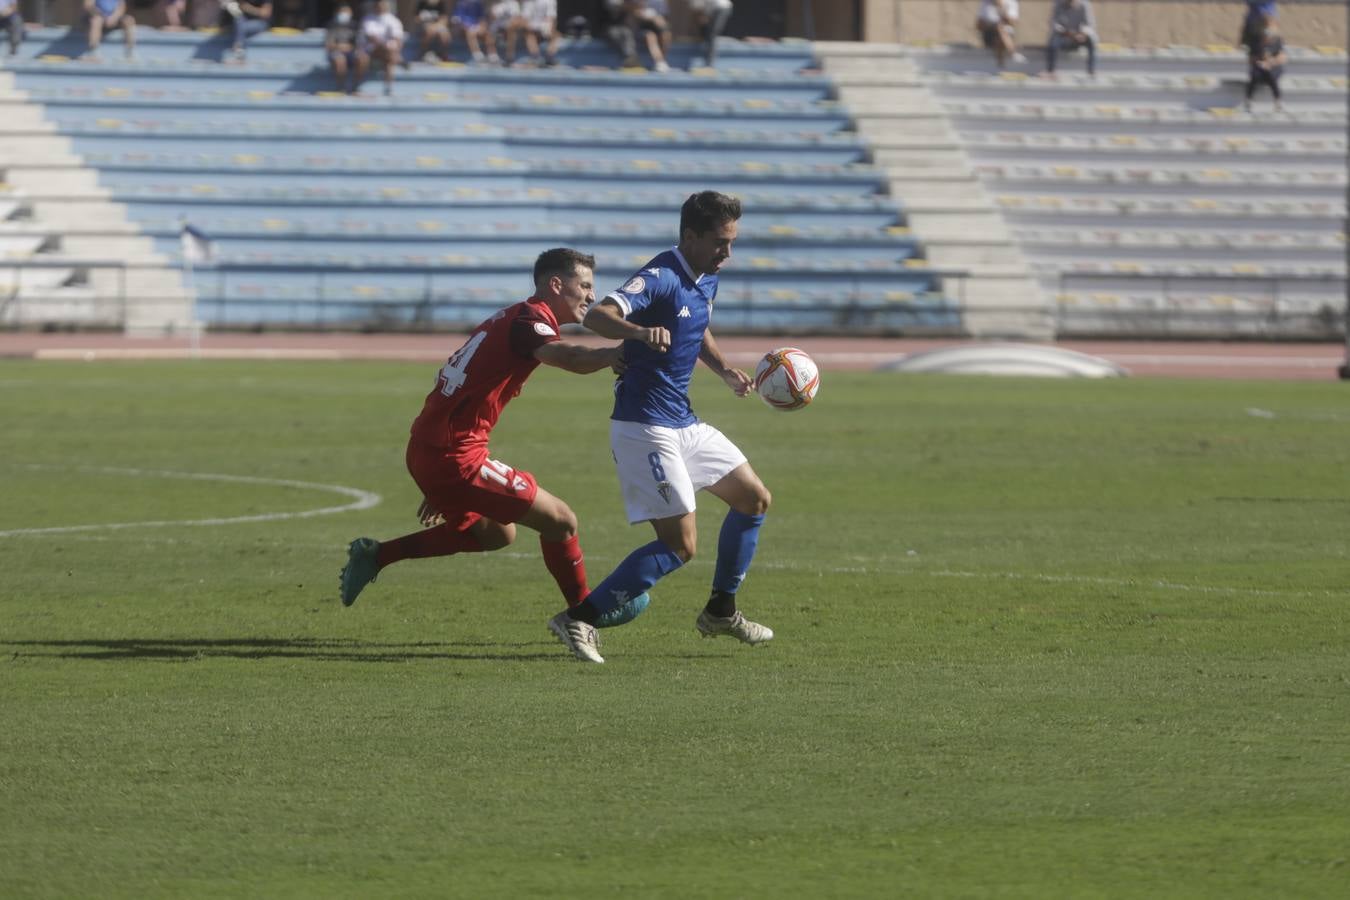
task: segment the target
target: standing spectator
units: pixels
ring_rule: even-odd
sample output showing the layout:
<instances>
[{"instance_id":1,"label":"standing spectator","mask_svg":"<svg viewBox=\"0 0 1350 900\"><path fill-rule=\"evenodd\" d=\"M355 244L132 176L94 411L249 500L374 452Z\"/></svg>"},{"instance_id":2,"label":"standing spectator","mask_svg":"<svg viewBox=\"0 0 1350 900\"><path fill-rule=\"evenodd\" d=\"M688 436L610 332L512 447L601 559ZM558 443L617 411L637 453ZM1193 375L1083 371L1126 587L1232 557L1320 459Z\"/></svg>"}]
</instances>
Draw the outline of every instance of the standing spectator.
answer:
<instances>
[{"instance_id":1,"label":"standing spectator","mask_svg":"<svg viewBox=\"0 0 1350 900\"><path fill-rule=\"evenodd\" d=\"M1019 16L1018 0L982 0L977 16L976 27L981 36L984 46L993 51L999 68L1002 69L1009 58L1015 63L1025 63L1027 58L1017 51L1015 39L1015 29Z\"/></svg>"},{"instance_id":2,"label":"standing spectator","mask_svg":"<svg viewBox=\"0 0 1350 900\"><path fill-rule=\"evenodd\" d=\"M24 23L19 10L17 0L0 0L0 27L8 31L10 55L16 55L24 34Z\"/></svg>"},{"instance_id":3,"label":"standing spectator","mask_svg":"<svg viewBox=\"0 0 1350 900\"><path fill-rule=\"evenodd\" d=\"M1274 106L1277 113L1283 109L1279 82L1287 57L1274 15L1262 18L1260 31L1252 34L1248 45L1249 61L1249 79L1246 87L1244 107L1247 112L1251 112L1251 101L1257 87L1261 84L1269 85L1274 96Z\"/></svg>"},{"instance_id":4,"label":"standing spectator","mask_svg":"<svg viewBox=\"0 0 1350 900\"><path fill-rule=\"evenodd\" d=\"M451 28L447 0L417 0L416 13L417 17L416 36L418 40L417 53L424 61L448 60L451 40Z\"/></svg>"},{"instance_id":5,"label":"standing spectator","mask_svg":"<svg viewBox=\"0 0 1350 900\"><path fill-rule=\"evenodd\" d=\"M452 31L462 34L473 61L481 63L487 59L482 47L488 37L488 20L481 0L457 0L451 19Z\"/></svg>"},{"instance_id":6,"label":"standing spectator","mask_svg":"<svg viewBox=\"0 0 1350 900\"><path fill-rule=\"evenodd\" d=\"M358 26L354 20L350 2L341 2L327 28L325 47L333 72L337 90L353 94L357 92L368 68L369 58L358 45Z\"/></svg>"},{"instance_id":7,"label":"standing spectator","mask_svg":"<svg viewBox=\"0 0 1350 900\"><path fill-rule=\"evenodd\" d=\"M402 51L405 32L402 23L390 10L390 0L377 0L374 6L361 23L360 46L371 61L383 65L384 91L386 96L391 95L395 69L402 61Z\"/></svg>"},{"instance_id":8,"label":"standing spectator","mask_svg":"<svg viewBox=\"0 0 1350 900\"><path fill-rule=\"evenodd\" d=\"M1047 73L1054 74L1057 54L1060 50L1071 51L1085 46L1087 57L1087 72L1090 76L1095 75L1096 48L1097 40L1095 21L1091 0L1057 0L1052 16L1050 33L1046 44L1046 61Z\"/></svg>"},{"instance_id":9,"label":"standing spectator","mask_svg":"<svg viewBox=\"0 0 1350 900\"><path fill-rule=\"evenodd\" d=\"M711 67L716 65L716 40L722 33L733 11L733 0L691 0L690 8L693 13L695 23L705 44L705 58L707 66Z\"/></svg>"},{"instance_id":10,"label":"standing spectator","mask_svg":"<svg viewBox=\"0 0 1350 900\"><path fill-rule=\"evenodd\" d=\"M1238 47L1250 47L1254 40L1259 37L1263 22L1267 17L1274 18L1277 14L1277 5L1275 0L1246 0L1246 8L1238 42Z\"/></svg>"},{"instance_id":11,"label":"standing spectator","mask_svg":"<svg viewBox=\"0 0 1350 900\"><path fill-rule=\"evenodd\" d=\"M134 56L135 36L135 20L127 11L125 0L86 0L84 7L88 24L88 49L87 60L96 61L100 59L98 50L105 35L119 29L124 32L125 52L126 58L130 59Z\"/></svg>"},{"instance_id":12,"label":"standing spectator","mask_svg":"<svg viewBox=\"0 0 1350 900\"><path fill-rule=\"evenodd\" d=\"M509 35L508 59L514 60L516 52L516 37L523 33L527 55L532 63L553 66L557 64L557 52L560 38L557 26L557 0L522 0L518 29Z\"/></svg>"},{"instance_id":13,"label":"standing spectator","mask_svg":"<svg viewBox=\"0 0 1350 900\"><path fill-rule=\"evenodd\" d=\"M234 60L241 62L246 58L245 44L251 38L268 30L273 12L273 6L270 0L264 0L256 5L245 0L228 0L224 7L232 21L232 30L233 34L231 52Z\"/></svg>"}]
</instances>

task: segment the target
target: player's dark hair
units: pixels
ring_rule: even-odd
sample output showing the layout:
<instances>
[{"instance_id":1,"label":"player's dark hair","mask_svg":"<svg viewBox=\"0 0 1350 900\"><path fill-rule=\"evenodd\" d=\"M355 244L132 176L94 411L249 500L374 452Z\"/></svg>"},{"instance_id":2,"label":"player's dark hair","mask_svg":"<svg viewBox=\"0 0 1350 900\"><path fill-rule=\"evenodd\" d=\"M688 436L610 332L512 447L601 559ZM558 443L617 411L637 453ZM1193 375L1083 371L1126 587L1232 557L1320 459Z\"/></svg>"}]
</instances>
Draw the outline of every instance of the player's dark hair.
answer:
<instances>
[{"instance_id":1,"label":"player's dark hair","mask_svg":"<svg viewBox=\"0 0 1350 900\"><path fill-rule=\"evenodd\" d=\"M534 284L537 288L554 275L558 275L565 278L574 275L578 267L595 268L595 256L570 248L553 248L540 254L535 263L533 273Z\"/></svg>"},{"instance_id":2,"label":"player's dark hair","mask_svg":"<svg viewBox=\"0 0 1350 900\"><path fill-rule=\"evenodd\" d=\"M688 228L698 235L719 227L726 223L739 220L743 214L739 198L709 190L690 195L681 208L680 229L681 239Z\"/></svg>"}]
</instances>

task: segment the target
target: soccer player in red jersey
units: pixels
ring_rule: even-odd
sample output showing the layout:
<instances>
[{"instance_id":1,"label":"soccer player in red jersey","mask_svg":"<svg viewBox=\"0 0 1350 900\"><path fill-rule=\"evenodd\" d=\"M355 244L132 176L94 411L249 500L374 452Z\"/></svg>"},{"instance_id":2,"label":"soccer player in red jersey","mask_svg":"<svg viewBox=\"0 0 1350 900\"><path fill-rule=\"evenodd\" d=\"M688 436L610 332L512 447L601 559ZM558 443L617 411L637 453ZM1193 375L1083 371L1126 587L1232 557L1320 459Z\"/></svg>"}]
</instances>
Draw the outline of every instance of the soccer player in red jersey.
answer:
<instances>
[{"instance_id":1,"label":"soccer player in red jersey","mask_svg":"<svg viewBox=\"0 0 1350 900\"><path fill-rule=\"evenodd\" d=\"M554 248L539 255L534 268L535 295L498 312L477 327L440 370L436 384L412 426L406 456L407 467L425 497L419 515L427 528L383 543L364 536L352 542L340 577L342 603L349 606L385 566L407 559L496 550L513 543L517 522L538 532L544 561L570 607L582 601L588 592L576 516L564 501L538 486L533 475L489 456L488 438L503 409L541 362L581 375L621 366L621 346L592 348L562 340L558 326L578 322L593 300L594 257L569 248Z\"/></svg>"}]
</instances>

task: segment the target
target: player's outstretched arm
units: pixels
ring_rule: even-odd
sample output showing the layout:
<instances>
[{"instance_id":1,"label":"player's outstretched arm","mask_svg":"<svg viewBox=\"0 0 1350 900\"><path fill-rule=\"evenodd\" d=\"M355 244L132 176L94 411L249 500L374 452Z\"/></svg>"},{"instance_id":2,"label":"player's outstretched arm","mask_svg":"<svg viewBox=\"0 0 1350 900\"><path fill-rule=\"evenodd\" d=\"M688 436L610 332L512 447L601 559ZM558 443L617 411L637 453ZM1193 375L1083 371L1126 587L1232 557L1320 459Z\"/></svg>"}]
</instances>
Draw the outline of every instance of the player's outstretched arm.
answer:
<instances>
[{"instance_id":1,"label":"player's outstretched arm","mask_svg":"<svg viewBox=\"0 0 1350 900\"><path fill-rule=\"evenodd\" d=\"M744 371L730 366L721 352L710 330L704 332L703 341L699 356L700 360L715 373L739 396L747 396L753 387L753 381Z\"/></svg>"},{"instance_id":2,"label":"player's outstretched arm","mask_svg":"<svg viewBox=\"0 0 1350 900\"><path fill-rule=\"evenodd\" d=\"M652 349L663 352L670 348L670 335L668 329L661 327L644 327L626 320L618 304L607 298L590 305L582 321L584 327L605 338L620 340L635 340L643 342Z\"/></svg>"},{"instance_id":3,"label":"player's outstretched arm","mask_svg":"<svg viewBox=\"0 0 1350 900\"><path fill-rule=\"evenodd\" d=\"M535 350L534 355L542 363L578 374L589 374L603 369L621 366L621 346L597 348L561 341L556 341L541 346Z\"/></svg>"}]
</instances>

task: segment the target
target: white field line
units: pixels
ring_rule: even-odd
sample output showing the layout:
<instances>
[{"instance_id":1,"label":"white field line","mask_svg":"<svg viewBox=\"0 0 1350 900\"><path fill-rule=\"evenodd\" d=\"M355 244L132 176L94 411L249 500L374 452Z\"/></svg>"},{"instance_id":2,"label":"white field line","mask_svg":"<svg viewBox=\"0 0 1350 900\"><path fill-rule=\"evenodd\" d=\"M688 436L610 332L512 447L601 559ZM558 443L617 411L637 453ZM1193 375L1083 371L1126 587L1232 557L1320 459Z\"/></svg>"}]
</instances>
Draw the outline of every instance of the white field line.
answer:
<instances>
[{"instance_id":1,"label":"white field line","mask_svg":"<svg viewBox=\"0 0 1350 900\"><path fill-rule=\"evenodd\" d=\"M113 467L76 467L72 471L141 477L210 481L239 484L252 484L329 492L352 498L352 502L341 505L293 512L270 513L242 516L176 520L139 521L53 527L16 529L0 531L0 538L5 537L163 527L196 526L212 526L309 518L371 508L382 502L382 495L350 487L293 480L246 476ZM29 470L71 471L69 467L30 465Z\"/></svg>"}]
</instances>

